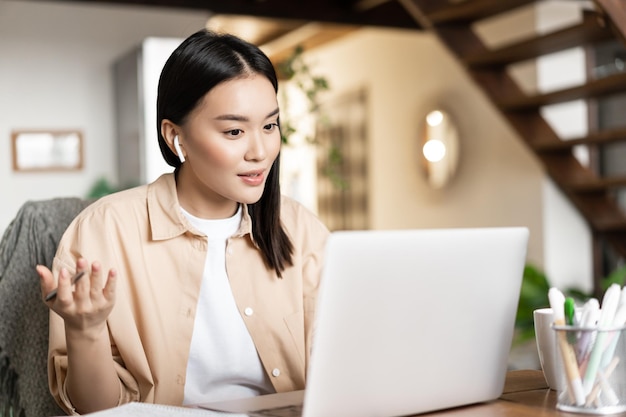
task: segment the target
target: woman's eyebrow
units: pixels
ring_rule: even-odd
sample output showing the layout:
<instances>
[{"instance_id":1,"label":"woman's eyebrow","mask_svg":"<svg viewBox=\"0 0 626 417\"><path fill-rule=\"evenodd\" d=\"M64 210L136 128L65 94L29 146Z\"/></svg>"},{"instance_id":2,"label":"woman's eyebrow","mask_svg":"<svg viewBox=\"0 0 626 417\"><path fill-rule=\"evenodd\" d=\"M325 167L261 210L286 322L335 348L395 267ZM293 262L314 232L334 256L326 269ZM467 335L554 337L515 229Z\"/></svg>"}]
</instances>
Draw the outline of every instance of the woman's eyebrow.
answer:
<instances>
[{"instance_id":1,"label":"woman's eyebrow","mask_svg":"<svg viewBox=\"0 0 626 417\"><path fill-rule=\"evenodd\" d=\"M240 121L245 122L249 121L249 118L245 116L232 114L223 114L225 115L220 115L216 117L215 116L215 120Z\"/></svg>"},{"instance_id":2,"label":"woman's eyebrow","mask_svg":"<svg viewBox=\"0 0 626 417\"><path fill-rule=\"evenodd\" d=\"M214 118L217 120L238 121L244 122L248 122L250 119L247 117L242 115L230 114L223 114L225 115L220 115ZM278 106L276 109L271 112L265 117L266 119L276 115L280 112Z\"/></svg>"}]
</instances>

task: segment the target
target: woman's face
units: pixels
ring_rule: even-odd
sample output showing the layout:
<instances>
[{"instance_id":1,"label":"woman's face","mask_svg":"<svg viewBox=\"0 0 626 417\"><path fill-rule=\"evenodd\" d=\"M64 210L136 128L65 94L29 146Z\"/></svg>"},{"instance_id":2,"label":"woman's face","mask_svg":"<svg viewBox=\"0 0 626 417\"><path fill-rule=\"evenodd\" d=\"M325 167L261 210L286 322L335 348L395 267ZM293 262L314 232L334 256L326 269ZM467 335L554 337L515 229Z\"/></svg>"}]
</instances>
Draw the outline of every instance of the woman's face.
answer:
<instances>
[{"instance_id":1,"label":"woman's face","mask_svg":"<svg viewBox=\"0 0 626 417\"><path fill-rule=\"evenodd\" d=\"M224 218L233 215L238 203L255 203L260 199L272 165L279 153L281 141L278 125L278 105L275 90L268 79L260 75L252 75L248 77L230 80L219 84L207 93L180 128L179 138L186 157L186 162L182 164L177 181L179 199L182 206L196 216L206 218Z\"/></svg>"}]
</instances>

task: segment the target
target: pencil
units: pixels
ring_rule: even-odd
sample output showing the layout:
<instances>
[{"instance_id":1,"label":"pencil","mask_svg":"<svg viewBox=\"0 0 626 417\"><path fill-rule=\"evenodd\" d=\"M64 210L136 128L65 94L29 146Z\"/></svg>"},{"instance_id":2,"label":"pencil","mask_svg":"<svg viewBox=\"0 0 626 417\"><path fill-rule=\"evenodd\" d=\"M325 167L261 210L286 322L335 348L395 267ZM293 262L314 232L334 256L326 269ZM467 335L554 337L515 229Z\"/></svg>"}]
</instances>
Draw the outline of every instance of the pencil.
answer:
<instances>
[{"instance_id":1,"label":"pencil","mask_svg":"<svg viewBox=\"0 0 626 417\"><path fill-rule=\"evenodd\" d=\"M50 292L46 295L45 300L47 302L56 298L57 292L57 288L56 288ZM83 271L76 273L71 279L71 284L73 285L84 275L84 271Z\"/></svg>"}]
</instances>

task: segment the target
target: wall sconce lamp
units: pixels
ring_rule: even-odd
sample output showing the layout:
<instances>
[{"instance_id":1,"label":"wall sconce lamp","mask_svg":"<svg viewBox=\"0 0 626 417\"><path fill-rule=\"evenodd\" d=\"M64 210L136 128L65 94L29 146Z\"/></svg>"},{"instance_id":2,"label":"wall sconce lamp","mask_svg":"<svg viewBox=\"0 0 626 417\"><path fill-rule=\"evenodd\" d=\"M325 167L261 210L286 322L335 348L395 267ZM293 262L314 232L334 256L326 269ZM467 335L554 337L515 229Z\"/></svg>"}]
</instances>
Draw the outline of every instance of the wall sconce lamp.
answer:
<instances>
[{"instance_id":1,"label":"wall sconce lamp","mask_svg":"<svg viewBox=\"0 0 626 417\"><path fill-rule=\"evenodd\" d=\"M434 109L424 116L422 134L419 140L421 152L420 158L423 171L428 182L431 187L437 189L444 187L453 178L457 168L459 155L459 140L458 131L454 122L449 113L440 109Z\"/></svg>"}]
</instances>

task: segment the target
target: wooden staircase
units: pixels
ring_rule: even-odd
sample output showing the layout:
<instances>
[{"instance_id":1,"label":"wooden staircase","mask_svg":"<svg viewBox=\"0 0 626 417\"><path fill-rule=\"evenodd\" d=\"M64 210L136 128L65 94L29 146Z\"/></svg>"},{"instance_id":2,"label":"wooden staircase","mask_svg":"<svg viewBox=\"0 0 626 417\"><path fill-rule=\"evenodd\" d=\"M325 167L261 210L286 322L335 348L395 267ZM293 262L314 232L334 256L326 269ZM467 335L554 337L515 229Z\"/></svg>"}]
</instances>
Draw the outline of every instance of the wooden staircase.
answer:
<instances>
[{"instance_id":1,"label":"wooden staircase","mask_svg":"<svg viewBox=\"0 0 626 417\"><path fill-rule=\"evenodd\" d=\"M457 57L478 84L516 130L521 138L542 162L547 173L586 220L592 232L594 244L594 275L596 292L600 291L599 280L608 273L604 260L607 249L622 258L626 258L626 208L619 205L615 195L618 190L626 191L626 174L615 176L603 176L601 163L592 161L588 167L581 164L572 151L575 145L587 145L591 155L598 155L602 148L613 143L622 142L626 145L626 107L624 111L624 127L600 129L590 124L590 133L585 137L563 140L540 114L542 106L580 99L588 100L590 109L597 109L596 102L609 95L626 92L626 72L617 72L602 78L587 77L586 84L543 94L527 95L507 71L511 65L556 52L579 46L591 52L596 44L613 39L626 40L626 0L596 0L593 10L585 11L583 19L579 24L525 40L496 49L490 49L472 28L472 24L523 7L531 7L532 0L404 0L403 4L422 25L432 30Z\"/></svg>"}]
</instances>

